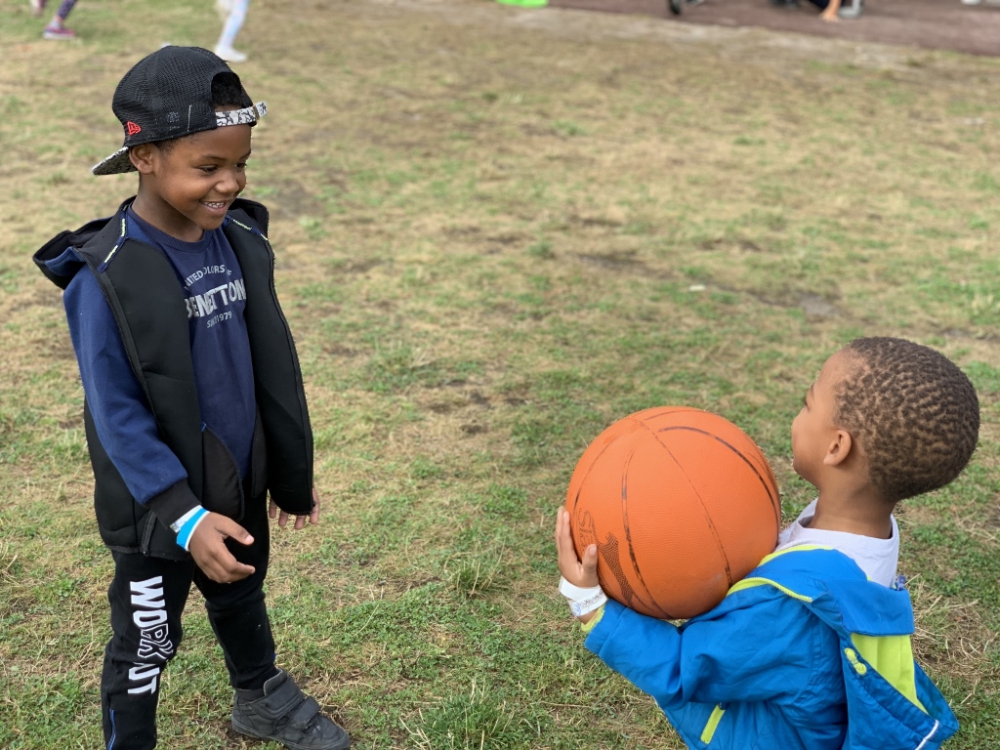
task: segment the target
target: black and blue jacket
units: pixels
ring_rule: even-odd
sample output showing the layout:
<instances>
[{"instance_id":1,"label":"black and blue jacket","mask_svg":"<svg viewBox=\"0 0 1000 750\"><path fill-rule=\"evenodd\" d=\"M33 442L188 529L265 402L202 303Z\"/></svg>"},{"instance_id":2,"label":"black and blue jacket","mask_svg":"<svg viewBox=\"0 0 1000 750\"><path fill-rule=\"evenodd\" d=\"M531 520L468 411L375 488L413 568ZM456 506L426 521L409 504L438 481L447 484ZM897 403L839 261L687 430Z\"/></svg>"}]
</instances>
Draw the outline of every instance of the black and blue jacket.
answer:
<instances>
[{"instance_id":1,"label":"black and blue jacket","mask_svg":"<svg viewBox=\"0 0 1000 750\"><path fill-rule=\"evenodd\" d=\"M217 435L202 419L189 324L193 299L186 299L182 281L163 250L130 234L127 212L131 199L111 218L94 221L73 232L61 232L38 251L33 258L43 274L65 291L80 272L93 274L111 312L111 321L81 333L78 321L74 337L87 336L91 350L112 349L128 366L103 370L107 382L95 382L95 369L80 365L89 377L85 390L102 409L96 421L88 396L84 405L85 428L95 477L95 504L101 536L110 548L175 559L186 557L169 525L198 505L240 520L247 499L262 498L266 489L281 509L300 516L312 509L312 438L300 368L291 334L276 297L273 280L274 255L266 236L268 214L261 204L237 199L221 228L243 274L237 285L250 351L234 367L251 369L241 390L256 400L256 414L243 419L250 436ZM130 452L128 466L119 458L120 468L110 456L122 456L123 447Z\"/></svg>"}]
</instances>

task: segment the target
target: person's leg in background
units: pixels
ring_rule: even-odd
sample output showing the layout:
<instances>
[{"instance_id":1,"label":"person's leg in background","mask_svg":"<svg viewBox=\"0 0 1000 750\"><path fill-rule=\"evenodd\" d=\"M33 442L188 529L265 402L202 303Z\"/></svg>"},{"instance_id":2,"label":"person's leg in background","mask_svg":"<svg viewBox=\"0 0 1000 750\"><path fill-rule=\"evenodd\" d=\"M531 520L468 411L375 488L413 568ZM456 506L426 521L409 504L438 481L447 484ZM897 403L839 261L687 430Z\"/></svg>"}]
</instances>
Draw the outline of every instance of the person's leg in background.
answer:
<instances>
[{"instance_id":1,"label":"person's leg in background","mask_svg":"<svg viewBox=\"0 0 1000 750\"><path fill-rule=\"evenodd\" d=\"M245 54L234 49L233 44L245 20L249 0L219 0L218 9L228 8L228 14L224 23L223 29L214 50L217 55L228 62L243 62L247 59Z\"/></svg>"},{"instance_id":2,"label":"person's leg in background","mask_svg":"<svg viewBox=\"0 0 1000 750\"><path fill-rule=\"evenodd\" d=\"M66 19L76 4L77 0L63 0L60 5L55 15L43 31L43 38L51 40L66 40L76 38L75 32L64 25ZM36 10L36 15L40 15L46 5L45 0L32 0L32 7Z\"/></svg>"}]
</instances>

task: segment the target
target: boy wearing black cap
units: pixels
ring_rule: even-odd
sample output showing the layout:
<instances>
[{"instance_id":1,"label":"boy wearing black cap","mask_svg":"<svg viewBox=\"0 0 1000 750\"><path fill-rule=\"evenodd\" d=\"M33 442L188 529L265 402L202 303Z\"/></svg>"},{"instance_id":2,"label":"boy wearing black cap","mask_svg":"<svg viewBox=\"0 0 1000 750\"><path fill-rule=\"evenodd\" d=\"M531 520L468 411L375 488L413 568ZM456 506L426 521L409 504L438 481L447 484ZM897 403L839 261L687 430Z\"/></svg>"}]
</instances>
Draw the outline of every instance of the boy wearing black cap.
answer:
<instances>
[{"instance_id":1,"label":"boy wearing black cap","mask_svg":"<svg viewBox=\"0 0 1000 750\"><path fill-rule=\"evenodd\" d=\"M34 255L42 272L61 288L83 383L85 428L95 477L95 505L100 534L114 556L116 571L109 590L113 636L106 648L101 688L105 742L109 750L154 748L156 740L155 716L161 673L181 642L181 614L193 581L205 597L209 620L221 645L235 694L232 725L241 734L278 741L295 750L342 750L351 744L345 731L321 714L316 700L306 697L287 673L278 669L262 588L268 562L269 516L285 526L291 514L295 530L319 520L319 502L312 484L312 439L301 374L290 331L273 290L273 253L266 236L268 213L262 205L237 198L245 187L252 128L267 109L249 99L238 77L215 54L199 48L166 47L138 62L118 84L112 106L126 132L124 146L92 169L98 175L138 171L139 190L112 218L94 221L74 232L62 232Z\"/></svg>"}]
</instances>

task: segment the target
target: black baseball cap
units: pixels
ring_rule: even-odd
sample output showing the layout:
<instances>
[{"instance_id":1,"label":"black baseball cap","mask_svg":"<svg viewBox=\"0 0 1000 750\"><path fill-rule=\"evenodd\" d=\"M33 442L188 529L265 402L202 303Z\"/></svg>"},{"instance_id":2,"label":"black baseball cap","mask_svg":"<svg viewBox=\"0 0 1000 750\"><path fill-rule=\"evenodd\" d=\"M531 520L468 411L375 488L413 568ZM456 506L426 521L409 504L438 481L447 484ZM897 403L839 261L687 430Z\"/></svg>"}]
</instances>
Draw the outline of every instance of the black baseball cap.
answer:
<instances>
[{"instance_id":1,"label":"black baseball cap","mask_svg":"<svg viewBox=\"0 0 1000 750\"><path fill-rule=\"evenodd\" d=\"M135 171L128 154L130 148L145 143L173 139L230 125L245 124L253 125L268 112L264 102L253 104L236 75L223 60L208 50L196 47L166 46L144 58L128 71L117 86L111 107L125 130L124 146L92 168L94 175L120 174ZM239 87L241 101L238 109L217 113L212 94L212 85L216 77L224 74Z\"/></svg>"}]
</instances>

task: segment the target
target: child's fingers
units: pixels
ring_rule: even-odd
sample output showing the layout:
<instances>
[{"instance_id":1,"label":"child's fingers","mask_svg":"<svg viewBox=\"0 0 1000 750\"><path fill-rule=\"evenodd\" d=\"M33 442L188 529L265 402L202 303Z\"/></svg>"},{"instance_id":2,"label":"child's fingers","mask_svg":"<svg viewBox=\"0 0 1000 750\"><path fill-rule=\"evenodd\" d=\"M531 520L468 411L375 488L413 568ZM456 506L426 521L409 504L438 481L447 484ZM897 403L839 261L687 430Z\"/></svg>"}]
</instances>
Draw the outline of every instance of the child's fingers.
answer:
<instances>
[{"instance_id":1,"label":"child's fingers","mask_svg":"<svg viewBox=\"0 0 1000 750\"><path fill-rule=\"evenodd\" d=\"M235 521L225 516L219 516L216 520L215 528L223 538L231 538L235 541L243 545L248 545L253 543L253 537L239 524Z\"/></svg>"},{"instance_id":2,"label":"child's fingers","mask_svg":"<svg viewBox=\"0 0 1000 750\"><path fill-rule=\"evenodd\" d=\"M591 578L596 579L596 547L593 551L593 559L590 576L577 555L572 539L569 520L569 513L564 509L560 509L556 527L556 542L558 557L558 566L561 574L566 580L575 585L583 585Z\"/></svg>"},{"instance_id":3,"label":"child's fingers","mask_svg":"<svg viewBox=\"0 0 1000 750\"><path fill-rule=\"evenodd\" d=\"M255 568L237 561L231 555L227 557L219 557L210 571L206 571L207 575L218 583L229 583L244 579L255 572Z\"/></svg>"},{"instance_id":4,"label":"child's fingers","mask_svg":"<svg viewBox=\"0 0 1000 750\"><path fill-rule=\"evenodd\" d=\"M319 523L320 509L320 499L318 494L314 487L313 492L313 506L309 516L309 521L311 524L315 524Z\"/></svg>"},{"instance_id":5,"label":"child's fingers","mask_svg":"<svg viewBox=\"0 0 1000 750\"><path fill-rule=\"evenodd\" d=\"M569 524L569 514L565 509L561 508L558 513L555 532L555 541L561 568L564 558L570 559L574 564L578 562L572 540Z\"/></svg>"},{"instance_id":6,"label":"child's fingers","mask_svg":"<svg viewBox=\"0 0 1000 750\"><path fill-rule=\"evenodd\" d=\"M214 580L221 583L227 583L241 580L254 573L255 569L253 566L247 565L238 561L230 554L222 555L220 554L216 561L216 567ZM210 573L208 577L213 577Z\"/></svg>"}]
</instances>

